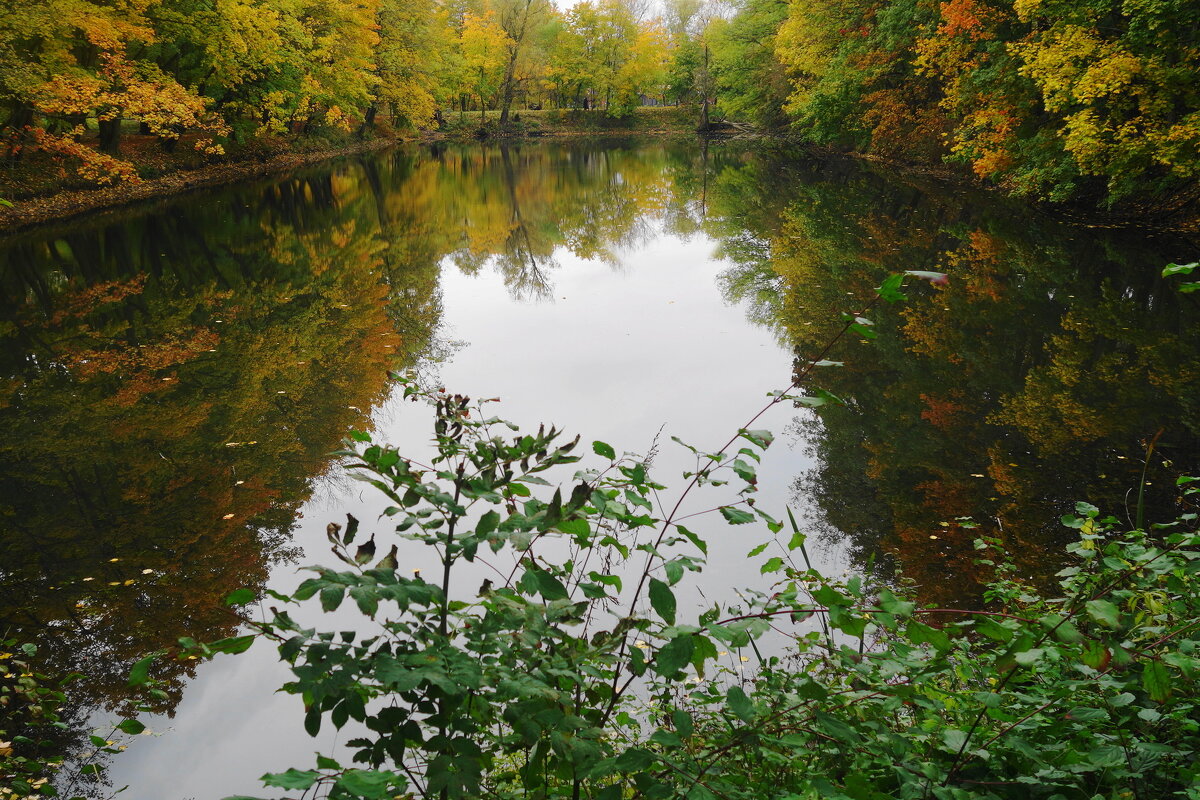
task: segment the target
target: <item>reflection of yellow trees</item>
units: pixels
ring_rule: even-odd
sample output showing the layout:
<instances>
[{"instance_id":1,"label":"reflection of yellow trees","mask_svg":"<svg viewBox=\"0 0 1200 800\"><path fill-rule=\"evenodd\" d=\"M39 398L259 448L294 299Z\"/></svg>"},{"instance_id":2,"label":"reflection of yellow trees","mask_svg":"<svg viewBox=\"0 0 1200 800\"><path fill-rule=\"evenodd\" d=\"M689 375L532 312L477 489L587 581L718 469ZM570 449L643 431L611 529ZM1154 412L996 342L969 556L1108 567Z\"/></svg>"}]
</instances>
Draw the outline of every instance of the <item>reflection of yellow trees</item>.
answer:
<instances>
[{"instance_id":1,"label":"reflection of yellow trees","mask_svg":"<svg viewBox=\"0 0 1200 800\"><path fill-rule=\"evenodd\" d=\"M665 210L675 185L667 164L682 154L657 144L628 149L590 145L567 147L548 145L447 147L408 168L402 183L384 191L386 213L393 219L406 218L426 235L427 246L469 273L490 266L498 269L514 294L543 295L548 291L552 272L557 268L556 251L563 250L581 258L617 262L616 249L644 238Z\"/></svg>"},{"instance_id":2,"label":"reflection of yellow trees","mask_svg":"<svg viewBox=\"0 0 1200 800\"><path fill-rule=\"evenodd\" d=\"M86 228L26 235L0 252L0 521L0 620L44 642L43 653L57 668L84 673L76 698L113 707L123 702L125 675L132 660L181 636L216 639L235 629L218 600L233 587L261 585L272 562L289 554L288 542L298 511L346 430L367 425L369 410L385 396L387 371L429 349L441 313L438 271L447 258L471 268L494 265L517 294L545 288L561 248L585 257L610 257L617 247L636 239L667 204L674 180L693 153L671 148L611 149L588 147L466 147L393 154L346 163L258 187L212 195L200 206L187 205ZM164 675L176 700L191 667L182 662Z\"/></svg>"},{"instance_id":3,"label":"reflection of yellow trees","mask_svg":"<svg viewBox=\"0 0 1200 800\"><path fill-rule=\"evenodd\" d=\"M85 674L75 696L110 705L120 703L130 661L183 635L209 639L230 633L236 625L218 602L233 586L262 584L271 562L285 555L295 515L346 429L367 424L367 413L384 395L388 370L405 360L407 344L393 322L396 304L417 307L432 285L406 286L404 268L387 270L371 197L354 182L296 179L254 195L256 214L239 214L240 196L207 212L157 216L12 246L5 262L3 394L0 403L4 466L0 468L2 583L0 617L44 642L43 652L59 666ZM168 677L177 698L190 667L180 663ZM313 198L334 199L332 205L316 211ZM169 253L171 268L158 259Z\"/></svg>"},{"instance_id":4,"label":"reflection of yellow trees","mask_svg":"<svg viewBox=\"0 0 1200 800\"><path fill-rule=\"evenodd\" d=\"M873 343L845 342L833 356L847 367L821 371L815 380L850 403L824 412L820 424L808 425L822 466L800 484L818 502L826 522L847 535L859 557L885 553L917 584L925 602L943 604L973 597L980 574L971 543L980 533L1004 539L1025 576L1047 576L1066 533L1054 522L1078 499L1088 498L1117 513L1140 478L1143 441L1164 426L1162 450L1175 467L1152 463L1150 503L1170 515L1172 471L1197 469L1200 379L1195 340L1186 335L1195 313L1152 277L1169 258L1144 241L1126 243L1090 230L1083 236L998 210L964 210L960 197L947 202L858 170L800 165L801 180L790 186L772 175L777 168L766 159L745 169L755 180L722 176L714 193L710 230L727 238L724 251L735 260L730 285L765 284L766 277L747 278L767 270L784 293L770 308L804 363L830 338L841 312L854 310L887 273L907 269L941 270L951 275L948 287L914 286L904 307L873 313L880 337ZM973 515L981 527L964 529L955 518ZM758 203L757 222L737 209ZM760 186L749 204L747 184Z\"/></svg>"}]
</instances>

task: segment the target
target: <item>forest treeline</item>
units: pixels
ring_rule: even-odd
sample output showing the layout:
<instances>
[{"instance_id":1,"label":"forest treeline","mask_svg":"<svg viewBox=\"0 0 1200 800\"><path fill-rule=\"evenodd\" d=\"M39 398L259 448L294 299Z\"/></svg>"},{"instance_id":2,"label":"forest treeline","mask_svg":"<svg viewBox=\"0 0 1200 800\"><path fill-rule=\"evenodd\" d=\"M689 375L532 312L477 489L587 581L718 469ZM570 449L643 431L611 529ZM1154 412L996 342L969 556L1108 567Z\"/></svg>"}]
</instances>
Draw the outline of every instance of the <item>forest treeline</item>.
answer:
<instances>
[{"instance_id":1,"label":"forest treeline","mask_svg":"<svg viewBox=\"0 0 1200 800\"><path fill-rule=\"evenodd\" d=\"M706 122L710 104L724 117L794 134L808 141L895 159L957 163L1015 193L1044 200L1171 205L1189 196L1200 170L1200 5L1192 0L1133 2L1129 0L747 0L663 0L583 0L564 10L544 0L12 0L0 23L0 134L10 165L35 150L66 159L82 176L100 183L137 178L133 165L121 158L122 130L137 128L171 151L180 142L211 155L258 137L331 128L361 132L385 115L392 127L436 127L447 113L498 111L501 125L525 109L582 108L622 117L644 104L696 104L698 123Z\"/></svg>"}]
</instances>

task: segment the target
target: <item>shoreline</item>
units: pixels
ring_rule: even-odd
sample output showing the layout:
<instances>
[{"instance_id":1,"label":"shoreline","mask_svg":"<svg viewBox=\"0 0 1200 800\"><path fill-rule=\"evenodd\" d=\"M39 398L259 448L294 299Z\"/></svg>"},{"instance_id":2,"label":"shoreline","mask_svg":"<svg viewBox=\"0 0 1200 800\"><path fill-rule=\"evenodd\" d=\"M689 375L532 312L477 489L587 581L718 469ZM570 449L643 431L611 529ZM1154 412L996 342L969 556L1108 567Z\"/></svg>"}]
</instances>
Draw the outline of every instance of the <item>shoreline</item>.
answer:
<instances>
[{"instance_id":1,"label":"shoreline","mask_svg":"<svg viewBox=\"0 0 1200 800\"><path fill-rule=\"evenodd\" d=\"M1179 208L1159 216L1116 214L1100 209L1050 205L1016 197L999 187L985 185L945 164L920 165L861 153L814 146L765 132L715 131L705 135L693 130L667 126L647 129L556 129L535 131L491 132L485 138L472 135L465 130L425 131L413 136L383 136L331 148L279 153L268 158L251 155L236 160L180 169L136 183L86 189L69 189L18 201L11 207L0 206L0 240L45 224L60 223L84 216L118 210L144 201L174 198L195 191L277 174L329 160L413 143L428 144L447 142L514 142L565 139L599 139L617 137L751 139L807 149L814 154L863 161L895 172L976 189L1024 204L1032 213L1049 214L1070 223L1103 227L1139 229L1188 235L1200 232L1200 215Z\"/></svg>"},{"instance_id":2,"label":"shoreline","mask_svg":"<svg viewBox=\"0 0 1200 800\"><path fill-rule=\"evenodd\" d=\"M12 208L0 206L0 237L9 236L39 225L66 221L76 217L119 208L143 201L181 196L193 191L269 175L344 156L384 149L415 140L404 138L380 138L367 140L336 148L301 152L282 153L265 159L251 157L227 162L206 165L193 169L180 169L158 177L143 180L135 184L127 183L89 189L71 189L17 201Z\"/></svg>"},{"instance_id":3,"label":"shoreline","mask_svg":"<svg viewBox=\"0 0 1200 800\"><path fill-rule=\"evenodd\" d=\"M561 139L648 136L657 138L695 136L695 132L667 129L642 131L614 129L610 130L560 130L535 133L515 133L493 134L481 139L474 136L433 132L404 137L380 137L338 147L307 151L281 153L265 159L254 156L187 169L182 168L158 177L112 186L83 189L67 189L16 201L13 207L0 206L0 239L41 225L68 221L77 217L118 209L144 201L177 197L198 190L281 173L297 168L356 154L372 152L411 143L466 142L511 142Z\"/></svg>"}]
</instances>

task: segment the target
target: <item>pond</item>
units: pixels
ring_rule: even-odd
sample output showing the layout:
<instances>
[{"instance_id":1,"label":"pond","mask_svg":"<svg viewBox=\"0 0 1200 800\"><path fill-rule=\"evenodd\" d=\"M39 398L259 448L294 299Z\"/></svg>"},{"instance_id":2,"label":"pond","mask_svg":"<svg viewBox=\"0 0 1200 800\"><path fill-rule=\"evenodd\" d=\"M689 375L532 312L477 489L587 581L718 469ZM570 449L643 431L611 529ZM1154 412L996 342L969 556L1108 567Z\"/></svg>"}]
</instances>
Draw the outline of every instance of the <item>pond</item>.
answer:
<instances>
[{"instance_id":1,"label":"pond","mask_svg":"<svg viewBox=\"0 0 1200 800\"><path fill-rule=\"evenodd\" d=\"M1176 475L1200 469L1200 377L1196 302L1158 277L1165 263L1196 260L1196 243L1168 235L1069 224L980 193L865 165L741 142L593 141L415 146L339 161L280 177L29 231L0 242L0 627L39 644L46 669L80 672L59 750L78 753L91 727L127 702L126 676L138 656L184 636L212 641L238 628L219 600L234 587L294 586L298 566L328 558L325 525L349 512L375 526L385 504L344 475L331 453L352 428L416 453L427 447L426 417L402 401L388 373L407 369L454 392L501 399L498 413L527 427L546 422L653 458L656 477L673 488L690 462L672 436L708 449L718 447L818 354L889 273L908 269L946 272L946 287L911 281L906 302L871 310L873 340L843 337L811 380L842 400L816 413L781 402L758 424L780 435L760 468L762 508L794 507L826 570L869 569L882 580L907 581L926 606L978 604L982 570L973 557L976 536L999 537L1030 581L1050 581L1070 532L1057 519L1084 498L1125 520L1142 501L1149 522L1173 517ZM311 753L336 746L332 733L308 739L297 698L271 694L288 677L261 644L241 657L175 664L149 730L109 766L112 786L139 800L258 794L258 774L311 763ZM768 588L749 552L768 536L716 520L706 526L714 569L696 587L695 604L732 601L735 587ZM434 570L430 554L407 552L410 568Z\"/></svg>"}]
</instances>

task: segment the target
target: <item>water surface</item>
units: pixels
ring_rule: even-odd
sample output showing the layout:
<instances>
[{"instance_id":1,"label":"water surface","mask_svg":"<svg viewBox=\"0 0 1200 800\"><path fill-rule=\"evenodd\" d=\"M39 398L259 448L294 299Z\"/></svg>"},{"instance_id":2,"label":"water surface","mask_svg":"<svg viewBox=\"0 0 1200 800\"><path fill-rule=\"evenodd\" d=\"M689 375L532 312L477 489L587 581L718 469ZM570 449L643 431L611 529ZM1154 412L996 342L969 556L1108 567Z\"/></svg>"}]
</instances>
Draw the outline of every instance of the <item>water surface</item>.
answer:
<instances>
[{"instance_id":1,"label":"water surface","mask_svg":"<svg viewBox=\"0 0 1200 800\"><path fill-rule=\"evenodd\" d=\"M1156 277L1163 263L1196 259L1193 242L1063 224L991 198L898 178L859 165L723 144L609 142L404 149L27 233L0 244L0 619L19 634L40 641L48 667L81 672L71 730L54 746L68 752L103 712L126 704L125 675L137 656L185 636L213 640L237 630L218 600L233 587L292 586L297 565L325 557L324 525L350 511L373 522L384 504L343 477L330 453L352 427L415 452L425 446L424 416L398 399L387 373L409 367L457 392L503 399L500 413L527 426L546 421L638 453L655 450L659 479L671 484L688 463L669 436L715 448L826 345L846 311L859 310L888 272L906 269L944 270L948 287L914 286L905 305L872 310L876 340L840 342L815 380L846 401L822 414L777 405L763 424L783 434L760 471L764 507L797 507L831 571L870 565L885 580L908 579L924 603L974 603L982 574L970 543L979 534L1001 537L1031 580L1046 582L1069 535L1056 519L1082 497L1124 517L1147 466L1146 502L1152 520L1175 513L1174 475L1196 470L1200 388L1194 302ZM286 677L266 647L240 657L175 664L162 674L169 690L151 730L112 766L112 781L134 799L256 794L256 775L309 762L335 738L308 739L295 698L270 694ZM756 563L744 556L764 534L709 524L716 570L700 583L706 599L733 600L732 587L764 584ZM429 555L411 551L411 567L433 570Z\"/></svg>"}]
</instances>

